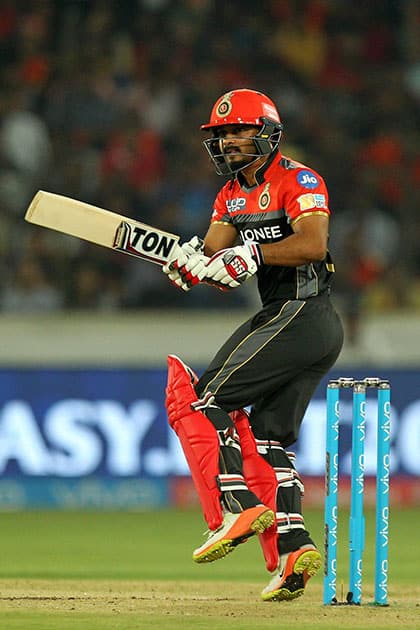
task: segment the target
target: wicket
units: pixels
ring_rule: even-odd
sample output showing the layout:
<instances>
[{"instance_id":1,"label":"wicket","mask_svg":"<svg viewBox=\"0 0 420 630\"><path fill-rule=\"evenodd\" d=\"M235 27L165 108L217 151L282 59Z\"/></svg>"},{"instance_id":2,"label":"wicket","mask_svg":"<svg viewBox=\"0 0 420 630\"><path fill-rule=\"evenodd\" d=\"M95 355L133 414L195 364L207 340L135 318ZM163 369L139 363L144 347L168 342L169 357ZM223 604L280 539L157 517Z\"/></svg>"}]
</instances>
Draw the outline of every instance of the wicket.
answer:
<instances>
[{"instance_id":1,"label":"wicket","mask_svg":"<svg viewBox=\"0 0 420 630\"><path fill-rule=\"evenodd\" d=\"M363 507L365 466L364 461L364 453L366 414L366 389L372 388L377 390L377 468L376 493L375 558L375 580L374 605L388 606L388 564L390 445L391 438L390 425L390 381L375 377L368 377L361 380L343 377L329 381L327 388L325 507L324 527L325 531L324 605L351 604L360 605L362 596L362 560L365 537L365 524ZM340 389L352 389L353 395L351 480L351 492L349 534L349 590L345 602L338 602L336 582L337 573L338 511L338 488L339 474L338 457L340 422Z\"/></svg>"}]
</instances>

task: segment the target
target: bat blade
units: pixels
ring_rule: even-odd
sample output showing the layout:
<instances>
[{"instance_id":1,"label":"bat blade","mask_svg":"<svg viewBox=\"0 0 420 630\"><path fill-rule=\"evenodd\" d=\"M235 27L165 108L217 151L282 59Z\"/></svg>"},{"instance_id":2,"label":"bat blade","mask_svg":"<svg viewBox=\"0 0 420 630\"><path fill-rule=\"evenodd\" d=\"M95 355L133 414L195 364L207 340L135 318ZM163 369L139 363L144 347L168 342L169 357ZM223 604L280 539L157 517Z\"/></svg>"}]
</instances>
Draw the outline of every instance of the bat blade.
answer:
<instances>
[{"instance_id":1,"label":"bat blade","mask_svg":"<svg viewBox=\"0 0 420 630\"><path fill-rule=\"evenodd\" d=\"M167 262L179 240L179 236L173 234L134 220L122 215L61 195L39 190L34 197L25 213L25 221L82 239L109 248L162 265Z\"/></svg>"}]
</instances>

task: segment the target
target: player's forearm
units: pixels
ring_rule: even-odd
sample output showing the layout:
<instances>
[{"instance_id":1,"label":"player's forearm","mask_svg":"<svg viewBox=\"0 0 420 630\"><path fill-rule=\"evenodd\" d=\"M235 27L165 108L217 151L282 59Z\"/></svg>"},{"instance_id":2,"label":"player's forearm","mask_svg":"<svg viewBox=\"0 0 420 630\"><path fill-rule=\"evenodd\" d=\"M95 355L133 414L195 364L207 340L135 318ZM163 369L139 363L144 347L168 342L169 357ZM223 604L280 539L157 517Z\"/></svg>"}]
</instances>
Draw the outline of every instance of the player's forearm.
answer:
<instances>
[{"instance_id":1,"label":"player's forearm","mask_svg":"<svg viewBox=\"0 0 420 630\"><path fill-rule=\"evenodd\" d=\"M204 239L204 251L205 255L211 257L219 251L234 246L238 238L238 234L236 230L232 225L224 223L212 223L207 232Z\"/></svg>"},{"instance_id":2,"label":"player's forearm","mask_svg":"<svg viewBox=\"0 0 420 630\"><path fill-rule=\"evenodd\" d=\"M327 253L327 245L322 238L309 240L299 234L295 233L280 242L260 245L261 250L264 262L267 265L295 267L317 261L322 261L325 257Z\"/></svg>"}]
</instances>

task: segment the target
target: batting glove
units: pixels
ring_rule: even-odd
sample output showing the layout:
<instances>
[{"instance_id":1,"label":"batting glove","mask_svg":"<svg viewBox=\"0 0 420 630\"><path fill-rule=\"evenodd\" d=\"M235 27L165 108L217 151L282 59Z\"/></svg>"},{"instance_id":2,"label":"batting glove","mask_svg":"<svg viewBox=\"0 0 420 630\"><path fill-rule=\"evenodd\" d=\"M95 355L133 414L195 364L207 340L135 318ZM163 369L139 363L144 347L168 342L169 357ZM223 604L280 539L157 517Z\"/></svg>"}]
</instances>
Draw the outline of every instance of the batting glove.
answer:
<instances>
[{"instance_id":1,"label":"batting glove","mask_svg":"<svg viewBox=\"0 0 420 630\"><path fill-rule=\"evenodd\" d=\"M237 287L254 275L263 261L260 245L253 243L243 245L221 250L211 257L206 266L206 270L205 281L216 286L222 290L226 291Z\"/></svg>"},{"instance_id":2,"label":"batting glove","mask_svg":"<svg viewBox=\"0 0 420 630\"><path fill-rule=\"evenodd\" d=\"M195 236L190 240L181 246L177 245L174 250L173 256L162 268L163 273L165 273L173 284L184 291L188 291L202 280L205 275L206 263L208 259L203 253L203 242L199 237Z\"/></svg>"}]
</instances>

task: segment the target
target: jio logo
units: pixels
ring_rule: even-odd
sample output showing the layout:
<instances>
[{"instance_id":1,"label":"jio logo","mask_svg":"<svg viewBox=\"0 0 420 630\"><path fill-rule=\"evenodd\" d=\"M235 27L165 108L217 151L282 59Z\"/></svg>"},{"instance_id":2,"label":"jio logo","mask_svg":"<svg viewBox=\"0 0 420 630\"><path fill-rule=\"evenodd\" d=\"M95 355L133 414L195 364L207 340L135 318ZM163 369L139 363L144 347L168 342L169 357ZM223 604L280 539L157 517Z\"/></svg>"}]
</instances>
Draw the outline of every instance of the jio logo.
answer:
<instances>
[{"instance_id":1,"label":"jio logo","mask_svg":"<svg viewBox=\"0 0 420 630\"><path fill-rule=\"evenodd\" d=\"M311 171L307 170L301 170L297 175L297 180L299 184L305 188L311 189L316 188L319 184L319 180Z\"/></svg>"}]
</instances>

